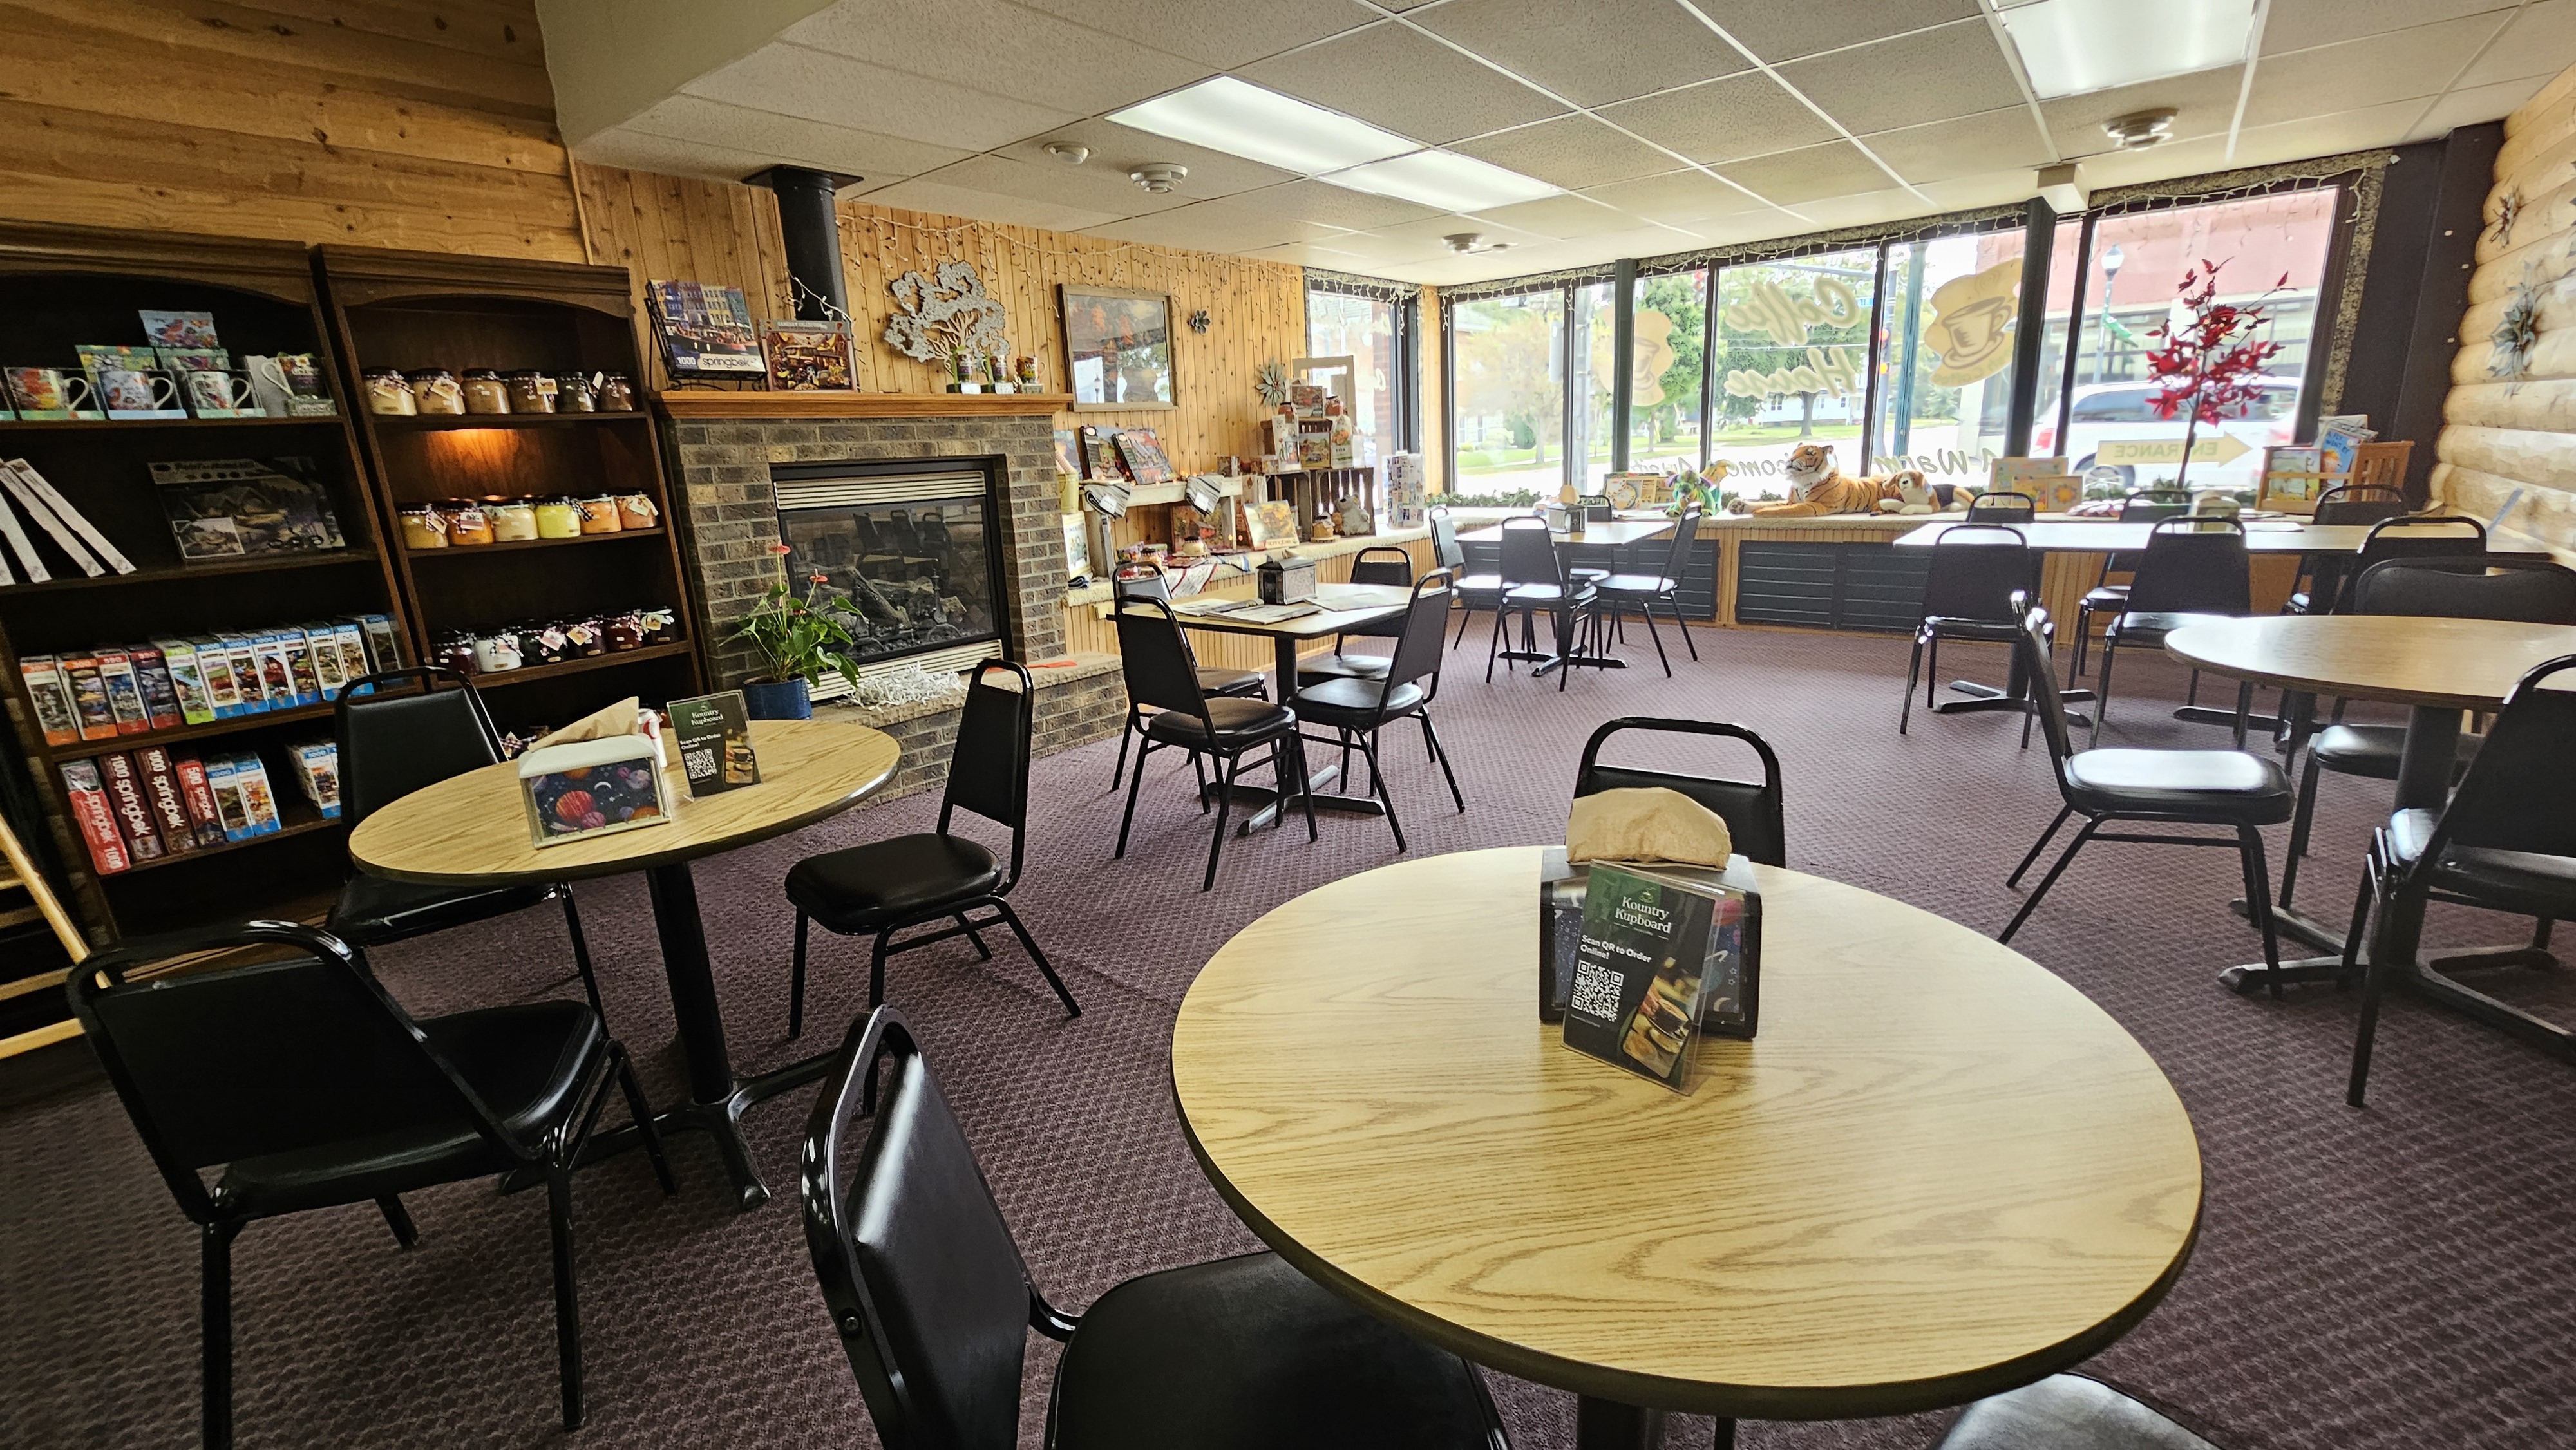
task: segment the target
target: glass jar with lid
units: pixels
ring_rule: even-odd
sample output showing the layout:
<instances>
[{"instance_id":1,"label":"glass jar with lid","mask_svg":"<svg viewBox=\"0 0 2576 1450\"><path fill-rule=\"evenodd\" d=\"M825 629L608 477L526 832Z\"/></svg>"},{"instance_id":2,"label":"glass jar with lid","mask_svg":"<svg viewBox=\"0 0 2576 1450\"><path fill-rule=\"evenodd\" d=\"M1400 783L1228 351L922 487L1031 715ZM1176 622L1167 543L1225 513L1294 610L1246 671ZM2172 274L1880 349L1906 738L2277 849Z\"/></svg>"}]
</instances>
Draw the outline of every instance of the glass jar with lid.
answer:
<instances>
[{"instance_id":1,"label":"glass jar with lid","mask_svg":"<svg viewBox=\"0 0 2576 1450\"><path fill-rule=\"evenodd\" d=\"M417 401L403 373L393 368L366 369L362 374L362 388L369 410L377 415L396 416L413 416L418 412Z\"/></svg>"},{"instance_id":2,"label":"glass jar with lid","mask_svg":"<svg viewBox=\"0 0 2576 1450\"><path fill-rule=\"evenodd\" d=\"M483 502L482 510L492 530L495 542L507 543L533 540L539 537L535 504L527 499L490 498Z\"/></svg>"},{"instance_id":3,"label":"glass jar with lid","mask_svg":"<svg viewBox=\"0 0 2576 1450\"><path fill-rule=\"evenodd\" d=\"M562 663L573 656L566 633L559 623L529 623L518 628L525 663L539 665Z\"/></svg>"},{"instance_id":4,"label":"glass jar with lid","mask_svg":"<svg viewBox=\"0 0 2576 1450\"><path fill-rule=\"evenodd\" d=\"M630 380L622 373L608 372L600 375L596 388L598 409L604 412L630 412L636 410L636 400Z\"/></svg>"},{"instance_id":5,"label":"glass jar with lid","mask_svg":"<svg viewBox=\"0 0 2576 1450\"><path fill-rule=\"evenodd\" d=\"M514 629L496 628L478 633L472 643L477 670L486 673L520 669L525 662L519 635Z\"/></svg>"},{"instance_id":6,"label":"glass jar with lid","mask_svg":"<svg viewBox=\"0 0 2576 1450\"><path fill-rule=\"evenodd\" d=\"M417 410L421 415L455 416L467 412L462 386L455 374L443 366L414 370L404 375L416 400Z\"/></svg>"},{"instance_id":7,"label":"glass jar with lid","mask_svg":"<svg viewBox=\"0 0 2576 1450\"><path fill-rule=\"evenodd\" d=\"M506 414L512 411L509 390L497 370L489 368L472 368L463 373L462 384L466 412L473 414Z\"/></svg>"},{"instance_id":8,"label":"glass jar with lid","mask_svg":"<svg viewBox=\"0 0 2576 1450\"><path fill-rule=\"evenodd\" d=\"M565 621L562 627L573 657L582 658L597 656L605 651L605 627L602 621L593 615Z\"/></svg>"},{"instance_id":9,"label":"glass jar with lid","mask_svg":"<svg viewBox=\"0 0 2576 1450\"><path fill-rule=\"evenodd\" d=\"M571 373L560 378L557 398L559 411L570 413L592 413L597 411L594 388L589 378L578 373Z\"/></svg>"},{"instance_id":10,"label":"glass jar with lid","mask_svg":"<svg viewBox=\"0 0 2576 1450\"><path fill-rule=\"evenodd\" d=\"M648 494L635 492L618 494L615 501L622 528L631 530L655 528L658 524L658 508Z\"/></svg>"},{"instance_id":11,"label":"glass jar with lid","mask_svg":"<svg viewBox=\"0 0 2576 1450\"><path fill-rule=\"evenodd\" d=\"M580 533L588 534L618 533L622 529L618 500L609 494L578 500L581 513Z\"/></svg>"},{"instance_id":12,"label":"glass jar with lid","mask_svg":"<svg viewBox=\"0 0 2576 1450\"><path fill-rule=\"evenodd\" d=\"M552 497L540 501L534 506L538 536L547 539L563 539L577 537L583 532L583 510L570 497Z\"/></svg>"},{"instance_id":13,"label":"glass jar with lid","mask_svg":"<svg viewBox=\"0 0 2576 1450\"><path fill-rule=\"evenodd\" d=\"M534 369L524 369L510 372L506 378L511 412L517 413L555 413L558 390L555 379L549 374Z\"/></svg>"},{"instance_id":14,"label":"glass jar with lid","mask_svg":"<svg viewBox=\"0 0 2576 1450\"><path fill-rule=\"evenodd\" d=\"M430 663L463 674L477 673L476 653L473 638L463 631L450 631L433 640Z\"/></svg>"},{"instance_id":15,"label":"glass jar with lid","mask_svg":"<svg viewBox=\"0 0 2576 1450\"><path fill-rule=\"evenodd\" d=\"M452 542L448 529L448 522L437 506L430 504L404 506L400 512L400 531L407 548L415 550L448 548Z\"/></svg>"},{"instance_id":16,"label":"glass jar with lid","mask_svg":"<svg viewBox=\"0 0 2576 1450\"><path fill-rule=\"evenodd\" d=\"M472 500L457 500L441 506L447 520L450 543L458 547L486 546L496 542L496 536L486 511L480 503Z\"/></svg>"}]
</instances>

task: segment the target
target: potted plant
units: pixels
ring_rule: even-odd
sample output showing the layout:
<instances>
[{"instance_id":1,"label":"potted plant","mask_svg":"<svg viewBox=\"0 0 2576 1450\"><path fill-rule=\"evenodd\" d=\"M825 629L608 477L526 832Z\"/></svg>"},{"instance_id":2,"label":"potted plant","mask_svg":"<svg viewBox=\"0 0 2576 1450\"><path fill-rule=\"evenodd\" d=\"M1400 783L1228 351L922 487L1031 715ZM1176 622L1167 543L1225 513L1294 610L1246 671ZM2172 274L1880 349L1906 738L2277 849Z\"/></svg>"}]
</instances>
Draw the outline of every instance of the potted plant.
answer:
<instances>
[{"instance_id":1,"label":"potted plant","mask_svg":"<svg viewBox=\"0 0 2576 1450\"><path fill-rule=\"evenodd\" d=\"M799 598L784 584L774 584L728 640L750 643L761 655L766 673L743 684L748 717L758 719L811 719L810 682L828 670L836 670L855 682L859 668L844 650L858 641L842 621L816 604L827 576L813 575L808 593Z\"/></svg>"}]
</instances>

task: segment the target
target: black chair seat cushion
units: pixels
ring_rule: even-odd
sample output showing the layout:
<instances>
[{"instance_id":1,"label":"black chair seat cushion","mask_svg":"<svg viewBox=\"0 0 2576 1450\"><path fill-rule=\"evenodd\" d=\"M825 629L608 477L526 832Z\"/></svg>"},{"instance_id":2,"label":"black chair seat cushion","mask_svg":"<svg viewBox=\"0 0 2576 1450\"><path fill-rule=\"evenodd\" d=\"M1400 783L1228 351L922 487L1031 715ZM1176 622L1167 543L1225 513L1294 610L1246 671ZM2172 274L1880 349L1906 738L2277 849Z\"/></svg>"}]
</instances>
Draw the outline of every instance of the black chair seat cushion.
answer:
<instances>
[{"instance_id":1,"label":"black chair seat cushion","mask_svg":"<svg viewBox=\"0 0 2576 1450\"><path fill-rule=\"evenodd\" d=\"M1543 607L1566 602L1581 604L1589 601L1593 593L1587 581L1578 581L1571 591L1554 584L1536 583L1510 586L1504 591L1507 604Z\"/></svg>"},{"instance_id":2,"label":"black chair seat cushion","mask_svg":"<svg viewBox=\"0 0 2576 1450\"><path fill-rule=\"evenodd\" d=\"M2453 846L2447 849L2430 879L2434 890L2467 897L2500 910L2545 917L2576 916L2576 859L2523 852ZM2409 869L2422 854L2437 823L2438 812L2426 809L2397 811L2382 834L2383 847L2395 865Z\"/></svg>"},{"instance_id":3,"label":"black chair seat cushion","mask_svg":"<svg viewBox=\"0 0 2576 1450\"><path fill-rule=\"evenodd\" d=\"M1595 589L1604 596L1628 599L1659 599L1677 588L1677 582L1662 576L1638 574L1612 574L1595 581Z\"/></svg>"},{"instance_id":4,"label":"black chair seat cushion","mask_svg":"<svg viewBox=\"0 0 2576 1450\"><path fill-rule=\"evenodd\" d=\"M1336 653L1299 661L1298 674L1301 692L1312 681L1333 678L1380 680L1385 678L1392 664L1391 656Z\"/></svg>"},{"instance_id":5,"label":"black chair seat cushion","mask_svg":"<svg viewBox=\"0 0 2576 1450\"><path fill-rule=\"evenodd\" d=\"M786 877L786 892L794 904L828 928L844 934L875 931L887 921L940 907L943 903L971 901L998 888L1004 872L991 851L972 840L954 835L920 832L804 858L794 866Z\"/></svg>"},{"instance_id":6,"label":"black chair seat cushion","mask_svg":"<svg viewBox=\"0 0 2576 1450\"><path fill-rule=\"evenodd\" d=\"M2222 621L2232 616L2193 612L2129 612L2118 615L2109 627L2108 636L2124 643L2147 644L2159 643L2172 632L2192 624Z\"/></svg>"},{"instance_id":7,"label":"black chair seat cushion","mask_svg":"<svg viewBox=\"0 0 2576 1450\"><path fill-rule=\"evenodd\" d=\"M2112 748L2081 751L2067 761L2065 771L2079 808L2090 812L2145 813L2201 816L2231 824L2274 824L2289 820L2295 802L2290 782L2275 762L2249 753L2226 750L2161 750Z\"/></svg>"},{"instance_id":8,"label":"black chair seat cushion","mask_svg":"<svg viewBox=\"0 0 2576 1450\"><path fill-rule=\"evenodd\" d=\"M2008 619L1994 620L1955 616L1926 616L1918 632L1924 637L2011 645L2020 637L2022 628L2018 621Z\"/></svg>"},{"instance_id":9,"label":"black chair seat cushion","mask_svg":"<svg viewBox=\"0 0 2576 1450\"><path fill-rule=\"evenodd\" d=\"M557 886L537 884L481 889L415 884L360 871L346 883L326 922L326 929L354 945L372 947L490 919L544 903L556 896Z\"/></svg>"},{"instance_id":10,"label":"black chair seat cushion","mask_svg":"<svg viewBox=\"0 0 2576 1450\"><path fill-rule=\"evenodd\" d=\"M1459 594L1491 595L1500 593L1505 588L1500 573L1476 573L1459 577L1452 588Z\"/></svg>"},{"instance_id":11,"label":"black chair seat cushion","mask_svg":"<svg viewBox=\"0 0 2576 1450\"><path fill-rule=\"evenodd\" d=\"M2319 766L2339 772L2376 779L2395 780L2399 776L2406 730L2400 726L2334 725L2318 733L2309 745ZM2464 734L2458 740L2454 777L2463 772L2477 754L2480 738Z\"/></svg>"},{"instance_id":12,"label":"black chair seat cushion","mask_svg":"<svg viewBox=\"0 0 2576 1450\"><path fill-rule=\"evenodd\" d=\"M1256 743L1292 728L1296 717L1287 707L1267 700L1227 697L1208 699L1208 722L1212 722L1219 737L1217 744L1228 746ZM1176 709L1156 714L1147 722L1146 733L1158 741L1198 749L1208 748L1207 731L1199 716Z\"/></svg>"},{"instance_id":13,"label":"black chair seat cushion","mask_svg":"<svg viewBox=\"0 0 2576 1450\"><path fill-rule=\"evenodd\" d=\"M2214 1444L2150 1407L2102 1383L2080 1375L2058 1374L2011 1392L1971 1404L1940 1443L1938 1450L2218 1450Z\"/></svg>"},{"instance_id":14,"label":"black chair seat cushion","mask_svg":"<svg viewBox=\"0 0 2576 1450\"><path fill-rule=\"evenodd\" d=\"M1195 671L1201 693L1209 696L1228 695L1259 695L1266 687L1265 675L1257 671L1207 667L1200 667Z\"/></svg>"},{"instance_id":15,"label":"black chair seat cushion","mask_svg":"<svg viewBox=\"0 0 2576 1450\"><path fill-rule=\"evenodd\" d=\"M1144 1275L1111 1288L1084 1314L1059 1363L1049 1410L1048 1443L1056 1450L1318 1450L1488 1450L1498 1443L1489 1402L1474 1371L1459 1357L1422 1343L1312 1283L1274 1254L1262 1253Z\"/></svg>"},{"instance_id":16,"label":"black chair seat cushion","mask_svg":"<svg viewBox=\"0 0 2576 1450\"><path fill-rule=\"evenodd\" d=\"M418 1022L421 1030L515 1137L531 1147L547 1128L564 1117L593 1060L607 1045L601 1018L583 1001L550 1001L465 1012ZM215 1195L225 1211L255 1218L349 1203L515 1167L500 1151L472 1131L452 1132L444 1124L235 1162L228 1166Z\"/></svg>"},{"instance_id":17,"label":"black chair seat cushion","mask_svg":"<svg viewBox=\"0 0 2576 1450\"><path fill-rule=\"evenodd\" d=\"M1393 717L1420 707L1425 697L1418 683L1402 683L1387 691L1383 681L1344 677L1321 680L1310 686L1301 687L1293 706L1299 720L1326 728L1363 727L1378 710L1381 692L1386 692L1385 716Z\"/></svg>"},{"instance_id":18,"label":"black chair seat cushion","mask_svg":"<svg viewBox=\"0 0 2576 1450\"><path fill-rule=\"evenodd\" d=\"M2131 585L2099 585L2082 596L2081 607L2095 613L2116 612L2124 608L2130 596Z\"/></svg>"}]
</instances>

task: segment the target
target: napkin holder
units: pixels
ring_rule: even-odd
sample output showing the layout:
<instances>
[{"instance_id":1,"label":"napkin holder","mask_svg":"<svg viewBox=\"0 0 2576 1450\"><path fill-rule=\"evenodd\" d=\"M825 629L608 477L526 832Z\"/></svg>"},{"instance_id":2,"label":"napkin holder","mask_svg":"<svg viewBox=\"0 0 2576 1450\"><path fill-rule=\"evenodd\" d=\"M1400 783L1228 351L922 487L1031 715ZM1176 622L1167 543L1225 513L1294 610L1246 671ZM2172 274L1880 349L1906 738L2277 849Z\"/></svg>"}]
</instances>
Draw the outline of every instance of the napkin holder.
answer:
<instances>
[{"instance_id":1,"label":"napkin holder","mask_svg":"<svg viewBox=\"0 0 2576 1450\"><path fill-rule=\"evenodd\" d=\"M542 848L626 830L670 824L671 798L661 763L660 741L644 734L625 734L532 749L518 757L517 773L534 847Z\"/></svg>"},{"instance_id":2,"label":"napkin holder","mask_svg":"<svg viewBox=\"0 0 2576 1450\"><path fill-rule=\"evenodd\" d=\"M1269 559L1256 570L1256 586L1260 602L1268 604L1294 603L1315 599L1317 591L1317 567L1314 560L1303 558Z\"/></svg>"}]
</instances>

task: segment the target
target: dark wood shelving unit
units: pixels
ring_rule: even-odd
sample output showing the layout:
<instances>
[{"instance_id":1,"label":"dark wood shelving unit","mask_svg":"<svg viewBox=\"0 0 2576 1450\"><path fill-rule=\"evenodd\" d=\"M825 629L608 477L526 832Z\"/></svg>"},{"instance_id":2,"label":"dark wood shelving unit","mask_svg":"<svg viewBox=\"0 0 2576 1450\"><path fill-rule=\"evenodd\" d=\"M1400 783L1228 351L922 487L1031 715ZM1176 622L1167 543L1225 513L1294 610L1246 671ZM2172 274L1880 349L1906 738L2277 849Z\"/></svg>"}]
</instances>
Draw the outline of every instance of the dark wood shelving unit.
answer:
<instances>
[{"instance_id":1,"label":"dark wood shelving unit","mask_svg":"<svg viewBox=\"0 0 2576 1450\"><path fill-rule=\"evenodd\" d=\"M333 361L333 329L303 245L0 221L0 355L15 364L73 365L79 343L144 343L138 309L207 311L230 354L314 353L339 410L333 417L0 422L0 456L26 458L138 567L133 573L84 577L39 530L29 530L55 579L0 587L0 700L5 700L11 757L0 769L18 771L45 820L18 822L70 889L65 893L94 943L329 900L347 873L343 834L304 805L284 745L329 733L330 706L313 706L62 747L45 744L18 663L25 656L374 614L390 615L404 640L415 636L401 580L393 567L349 396ZM184 747L216 739L261 753L288 825L278 832L103 877L93 872L64 797L60 763L154 744ZM328 495L347 548L184 565L147 464L229 458L304 458Z\"/></svg>"},{"instance_id":2,"label":"dark wood shelving unit","mask_svg":"<svg viewBox=\"0 0 2576 1450\"><path fill-rule=\"evenodd\" d=\"M359 428L380 515L390 521L406 506L498 497L643 493L665 521L657 529L465 548L390 551L406 599L412 646L426 659L449 632L662 607L690 619L664 461L651 412L430 416L360 414ZM553 374L615 372L641 380L629 274L616 268L327 246L314 253L348 392L370 368L537 369ZM478 689L507 692L494 702L504 727L561 724L631 693L654 705L702 691L704 672L696 640L475 677ZM562 546L623 543L624 549Z\"/></svg>"},{"instance_id":3,"label":"dark wood shelving unit","mask_svg":"<svg viewBox=\"0 0 2576 1450\"><path fill-rule=\"evenodd\" d=\"M164 855L151 860L133 862L127 875L216 860L225 855L317 831L338 830L343 824L339 818L326 818L309 807L281 810L279 831L213 846L201 846L188 853Z\"/></svg>"}]
</instances>

